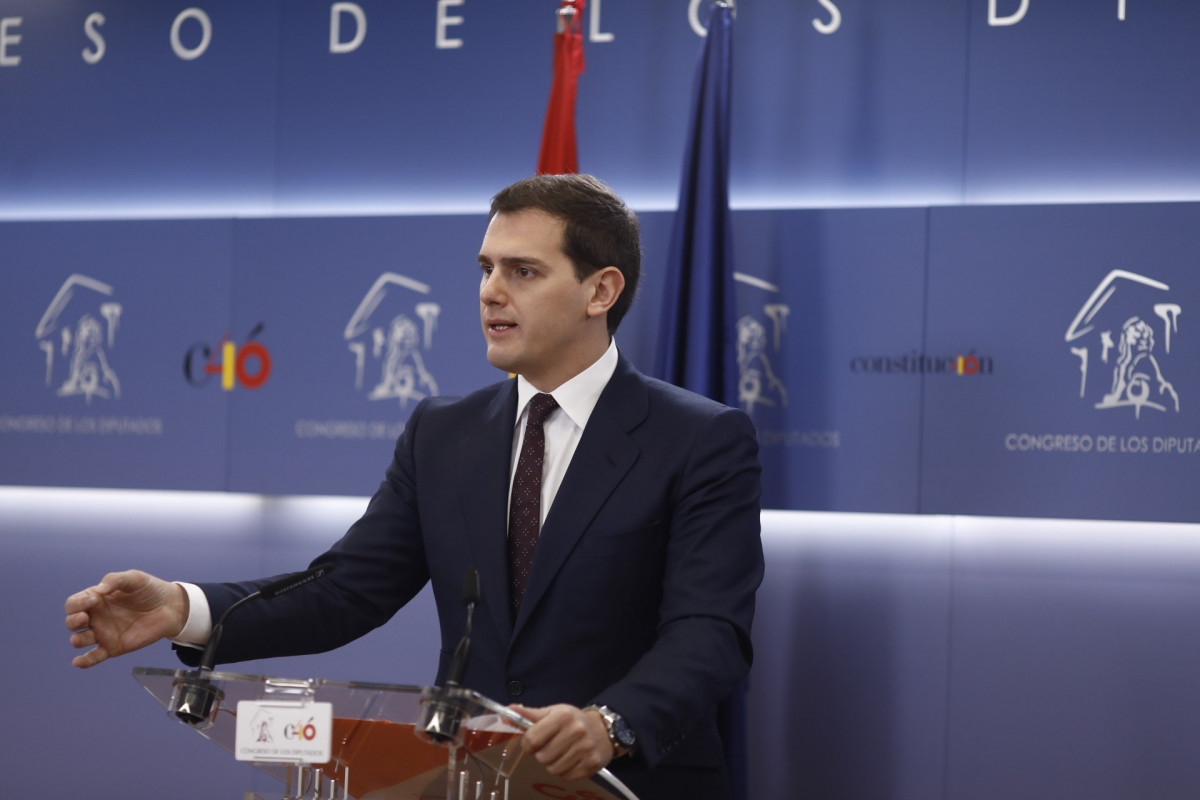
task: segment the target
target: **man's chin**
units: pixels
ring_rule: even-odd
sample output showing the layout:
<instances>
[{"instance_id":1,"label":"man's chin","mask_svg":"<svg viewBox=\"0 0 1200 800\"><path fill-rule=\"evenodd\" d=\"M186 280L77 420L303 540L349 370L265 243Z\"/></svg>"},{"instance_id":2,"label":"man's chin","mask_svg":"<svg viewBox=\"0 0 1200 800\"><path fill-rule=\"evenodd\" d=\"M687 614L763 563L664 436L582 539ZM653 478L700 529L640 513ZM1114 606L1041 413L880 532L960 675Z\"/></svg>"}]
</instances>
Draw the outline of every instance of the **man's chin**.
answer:
<instances>
[{"instance_id":1,"label":"man's chin","mask_svg":"<svg viewBox=\"0 0 1200 800\"><path fill-rule=\"evenodd\" d=\"M514 359L508 358L502 354L494 352L494 350L489 348L487 355L488 362L494 367L511 375L517 373L517 365Z\"/></svg>"}]
</instances>

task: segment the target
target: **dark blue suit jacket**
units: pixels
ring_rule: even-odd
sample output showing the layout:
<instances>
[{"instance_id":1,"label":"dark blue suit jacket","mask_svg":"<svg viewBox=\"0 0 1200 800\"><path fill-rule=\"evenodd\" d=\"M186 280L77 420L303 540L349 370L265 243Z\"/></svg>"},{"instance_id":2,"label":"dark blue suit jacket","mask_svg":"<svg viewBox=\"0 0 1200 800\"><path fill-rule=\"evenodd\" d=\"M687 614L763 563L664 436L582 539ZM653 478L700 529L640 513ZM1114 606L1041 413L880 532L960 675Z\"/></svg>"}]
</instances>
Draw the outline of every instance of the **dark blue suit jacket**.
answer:
<instances>
[{"instance_id":1,"label":"dark blue suit jacket","mask_svg":"<svg viewBox=\"0 0 1200 800\"><path fill-rule=\"evenodd\" d=\"M724 759L714 720L716 705L750 668L753 601L764 570L759 530L760 469L754 428L746 414L642 375L622 357L590 418L542 529L520 614L513 620L509 607L506 548L506 508L517 396L515 380L504 381L460 399L432 398L417 406L397 444L392 464L363 517L318 561L336 564L331 576L267 603L249 604L230 619L217 657L220 662L329 650L384 623L431 580L439 613L442 643L437 682L441 684L466 620L461 598L463 578L470 565L480 570L482 595L476 611L470 658L462 684L504 704L604 703L621 713L636 729L639 754L613 763L612 770L642 792L653 791L644 779L674 767L714 767ZM215 618L257 584L204 585Z\"/></svg>"}]
</instances>

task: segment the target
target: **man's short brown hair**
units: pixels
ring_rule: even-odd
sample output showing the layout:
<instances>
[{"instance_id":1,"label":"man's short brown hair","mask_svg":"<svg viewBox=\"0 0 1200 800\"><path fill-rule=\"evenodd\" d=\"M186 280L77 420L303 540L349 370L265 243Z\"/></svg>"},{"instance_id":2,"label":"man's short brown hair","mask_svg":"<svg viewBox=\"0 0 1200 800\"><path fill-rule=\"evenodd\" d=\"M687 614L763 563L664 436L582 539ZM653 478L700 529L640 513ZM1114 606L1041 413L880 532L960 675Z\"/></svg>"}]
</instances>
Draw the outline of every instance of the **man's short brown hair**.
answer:
<instances>
[{"instance_id":1,"label":"man's short brown hair","mask_svg":"<svg viewBox=\"0 0 1200 800\"><path fill-rule=\"evenodd\" d=\"M640 235L637 217L611 189L593 176L580 174L539 175L516 182L497 193L491 203L490 216L527 210L538 210L563 220L565 224L563 251L573 264L577 278L581 281L598 270L608 266L616 267L625 277L625 288L607 314L607 328L613 334L633 302L640 277L641 265Z\"/></svg>"}]
</instances>

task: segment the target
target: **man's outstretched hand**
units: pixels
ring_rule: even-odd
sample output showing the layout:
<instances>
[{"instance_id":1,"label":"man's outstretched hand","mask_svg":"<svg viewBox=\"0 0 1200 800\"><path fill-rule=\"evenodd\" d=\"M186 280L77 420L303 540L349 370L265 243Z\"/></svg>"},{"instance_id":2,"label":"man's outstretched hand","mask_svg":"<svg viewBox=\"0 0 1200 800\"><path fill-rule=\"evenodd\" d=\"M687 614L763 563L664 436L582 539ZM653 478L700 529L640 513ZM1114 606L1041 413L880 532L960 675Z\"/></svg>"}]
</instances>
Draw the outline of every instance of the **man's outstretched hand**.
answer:
<instances>
[{"instance_id":1,"label":"man's outstretched hand","mask_svg":"<svg viewBox=\"0 0 1200 800\"><path fill-rule=\"evenodd\" d=\"M175 637L182 631L188 615L188 599L183 588L140 571L132 570L107 574L98 584L70 596L64 605L66 628L71 631L70 642L75 649L93 648L73 659L73 665L82 668L91 667L107 659L137 650L165 638Z\"/></svg>"}]
</instances>

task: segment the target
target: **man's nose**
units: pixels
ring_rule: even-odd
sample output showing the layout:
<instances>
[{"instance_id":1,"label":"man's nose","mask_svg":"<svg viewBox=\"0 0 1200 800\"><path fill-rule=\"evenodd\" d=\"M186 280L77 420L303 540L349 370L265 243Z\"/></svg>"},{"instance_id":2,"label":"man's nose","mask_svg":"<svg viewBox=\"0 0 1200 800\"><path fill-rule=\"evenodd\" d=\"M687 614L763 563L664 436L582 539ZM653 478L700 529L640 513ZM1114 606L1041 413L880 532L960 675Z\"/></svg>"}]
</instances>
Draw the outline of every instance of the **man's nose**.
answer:
<instances>
[{"instance_id":1,"label":"man's nose","mask_svg":"<svg viewBox=\"0 0 1200 800\"><path fill-rule=\"evenodd\" d=\"M501 283L501 277L494 273L485 277L481 283L480 290L480 297L482 303L489 304L498 304L502 302L505 295Z\"/></svg>"}]
</instances>

